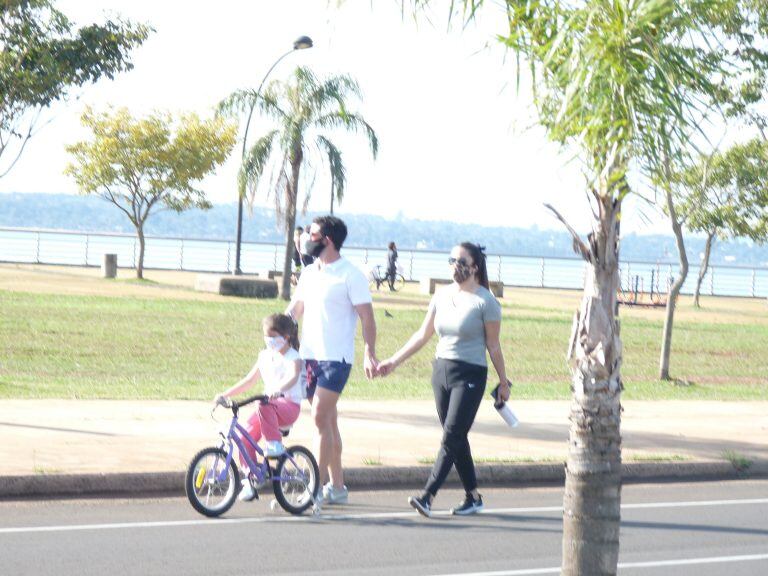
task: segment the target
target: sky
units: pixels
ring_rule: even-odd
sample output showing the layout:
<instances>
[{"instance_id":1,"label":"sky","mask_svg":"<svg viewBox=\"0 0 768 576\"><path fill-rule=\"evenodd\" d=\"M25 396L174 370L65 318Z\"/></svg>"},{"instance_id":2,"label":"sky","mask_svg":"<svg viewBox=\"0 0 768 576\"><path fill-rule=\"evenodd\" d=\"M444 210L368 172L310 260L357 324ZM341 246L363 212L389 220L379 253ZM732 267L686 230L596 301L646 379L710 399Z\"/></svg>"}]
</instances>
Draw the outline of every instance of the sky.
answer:
<instances>
[{"instance_id":1,"label":"sky","mask_svg":"<svg viewBox=\"0 0 768 576\"><path fill-rule=\"evenodd\" d=\"M216 104L237 88L256 88L272 64L303 34L313 38L314 48L291 53L278 64L268 80L286 79L297 65L309 66L320 76L345 72L358 80L365 99L353 106L376 130L381 144L377 161L372 159L363 135L335 135L331 138L342 150L347 168L347 191L340 212L517 227L563 228L542 203L552 203L581 233L589 231L591 216L580 165L571 153L561 151L537 125L526 77L517 88L515 58L493 39L503 31L504 18L492 3L479 20L464 28L458 19L448 26L448 2L434 1L432 10L416 18L396 0L348 0L340 4L318 0L235 0L217 3L173 0L58 0L57 7L79 26L117 16L152 25L156 30L132 57L136 69L79 91L76 98L53 107L13 170L0 181L0 192L78 193L74 181L62 173L69 159L64 146L89 137L78 121L86 104L100 111L110 106L127 106L135 116L158 110L211 114ZM642 202L631 199L625 203L621 233L669 233L669 223ZM213 203L235 203L239 152L201 184ZM309 210L327 211L331 199L327 172L317 169ZM256 117L250 134L264 133L271 124ZM273 205L262 193L256 200L256 205Z\"/></svg>"}]
</instances>

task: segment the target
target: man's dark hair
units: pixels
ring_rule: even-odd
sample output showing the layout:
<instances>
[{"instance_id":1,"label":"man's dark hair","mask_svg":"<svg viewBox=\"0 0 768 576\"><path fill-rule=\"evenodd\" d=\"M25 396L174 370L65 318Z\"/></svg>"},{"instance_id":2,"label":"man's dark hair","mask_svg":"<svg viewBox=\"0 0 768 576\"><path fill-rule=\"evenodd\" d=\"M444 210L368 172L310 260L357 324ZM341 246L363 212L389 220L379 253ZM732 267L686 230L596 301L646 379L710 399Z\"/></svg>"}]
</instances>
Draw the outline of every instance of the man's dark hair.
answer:
<instances>
[{"instance_id":1,"label":"man's dark hair","mask_svg":"<svg viewBox=\"0 0 768 576\"><path fill-rule=\"evenodd\" d=\"M324 236L330 238L334 245L336 250L340 250L348 234L347 228L344 222L340 219L334 216L329 215L317 217L312 221L320 227L320 233Z\"/></svg>"}]
</instances>

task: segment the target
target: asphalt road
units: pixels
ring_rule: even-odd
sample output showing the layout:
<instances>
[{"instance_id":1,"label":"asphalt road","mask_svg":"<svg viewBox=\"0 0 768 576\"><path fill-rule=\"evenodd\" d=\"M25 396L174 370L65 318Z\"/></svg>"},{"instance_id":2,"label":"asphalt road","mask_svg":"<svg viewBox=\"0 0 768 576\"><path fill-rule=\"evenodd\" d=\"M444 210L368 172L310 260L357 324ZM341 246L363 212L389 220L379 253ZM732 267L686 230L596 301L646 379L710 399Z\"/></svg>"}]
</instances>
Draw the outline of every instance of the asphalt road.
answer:
<instances>
[{"instance_id":1,"label":"asphalt road","mask_svg":"<svg viewBox=\"0 0 768 576\"><path fill-rule=\"evenodd\" d=\"M349 506L325 508L320 518L289 516L280 509L270 511L269 498L249 504L237 503L225 519L210 520L196 514L184 499L34 501L0 502L0 573L7 575L176 575L299 574L496 575L558 574L561 554L561 488L484 489L486 508L482 514L467 518L451 517L444 511L460 499L458 490L441 491L435 507L445 510L429 521L419 516L406 505L407 491L353 492ZM768 575L768 480L743 480L717 483L626 485L623 492L620 575Z\"/></svg>"}]
</instances>

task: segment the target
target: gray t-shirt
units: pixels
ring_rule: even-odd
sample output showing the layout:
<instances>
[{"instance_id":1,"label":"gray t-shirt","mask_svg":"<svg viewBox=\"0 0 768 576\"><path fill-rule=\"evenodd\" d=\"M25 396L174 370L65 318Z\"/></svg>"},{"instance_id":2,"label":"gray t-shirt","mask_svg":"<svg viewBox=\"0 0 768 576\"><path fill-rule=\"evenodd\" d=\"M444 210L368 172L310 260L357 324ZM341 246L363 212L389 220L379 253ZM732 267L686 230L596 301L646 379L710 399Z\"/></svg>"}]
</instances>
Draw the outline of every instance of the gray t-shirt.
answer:
<instances>
[{"instance_id":1,"label":"gray t-shirt","mask_svg":"<svg viewBox=\"0 0 768 576\"><path fill-rule=\"evenodd\" d=\"M436 358L458 360L481 366L487 366L486 354L485 321L501 321L501 306L488 289L480 286L474 294L457 290L454 284L437 290L430 303L430 310L435 309L434 325L439 338L436 351Z\"/></svg>"}]
</instances>

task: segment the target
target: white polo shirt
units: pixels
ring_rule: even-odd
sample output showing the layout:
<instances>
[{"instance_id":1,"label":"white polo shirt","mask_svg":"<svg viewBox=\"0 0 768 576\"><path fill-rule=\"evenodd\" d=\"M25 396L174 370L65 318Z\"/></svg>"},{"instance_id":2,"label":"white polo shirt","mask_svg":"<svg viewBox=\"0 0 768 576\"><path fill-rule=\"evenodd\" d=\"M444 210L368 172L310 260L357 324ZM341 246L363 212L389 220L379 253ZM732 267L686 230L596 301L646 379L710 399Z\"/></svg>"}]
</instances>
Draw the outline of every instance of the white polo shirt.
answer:
<instances>
[{"instance_id":1,"label":"white polo shirt","mask_svg":"<svg viewBox=\"0 0 768 576\"><path fill-rule=\"evenodd\" d=\"M293 300L302 301L304 306L300 353L301 358L328 361L343 361L350 364L354 363L354 340L358 316L354 306L372 302L368 282L363 272L346 259L342 257L333 263L320 268L318 262L306 267L300 277Z\"/></svg>"}]
</instances>

